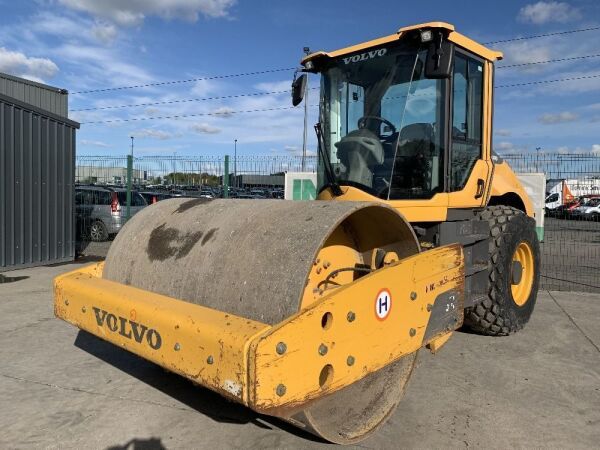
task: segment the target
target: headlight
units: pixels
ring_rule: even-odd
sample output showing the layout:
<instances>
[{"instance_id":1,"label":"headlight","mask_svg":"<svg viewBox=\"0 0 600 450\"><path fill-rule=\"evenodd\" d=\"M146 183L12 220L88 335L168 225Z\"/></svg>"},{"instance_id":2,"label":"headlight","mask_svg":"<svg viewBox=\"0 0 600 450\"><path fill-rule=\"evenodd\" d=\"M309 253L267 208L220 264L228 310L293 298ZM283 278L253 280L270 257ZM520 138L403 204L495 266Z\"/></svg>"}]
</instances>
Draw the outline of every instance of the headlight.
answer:
<instances>
[{"instance_id":1,"label":"headlight","mask_svg":"<svg viewBox=\"0 0 600 450\"><path fill-rule=\"evenodd\" d=\"M430 30L426 30L421 32L421 42L423 42L423 43L431 41L433 37L432 35L432 31Z\"/></svg>"}]
</instances>

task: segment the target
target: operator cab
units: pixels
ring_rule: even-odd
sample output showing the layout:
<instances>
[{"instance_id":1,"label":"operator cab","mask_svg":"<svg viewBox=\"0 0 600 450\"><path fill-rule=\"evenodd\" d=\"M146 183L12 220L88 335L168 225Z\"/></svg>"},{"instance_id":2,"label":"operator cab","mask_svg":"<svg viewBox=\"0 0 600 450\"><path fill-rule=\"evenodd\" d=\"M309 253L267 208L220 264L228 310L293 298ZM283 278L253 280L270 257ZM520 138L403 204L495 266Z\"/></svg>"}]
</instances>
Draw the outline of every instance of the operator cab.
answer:
<instances>
[{"instance_id":1,"label":"operator cab","mask_svg":"<svg viewBox=\"0 0 600 450\"><path fill-rule=\"evenodd\" d=\"M330 53L319 52L309 56L303 62L305 71L321 73L320 122L317 127L320 142L318 181L320 191L332 185L353 186L377 198L388 200L413 199L428 199L439 193L460 190L466 182L473 166L482 155L483 88L485 64L482 57L459 50L447 37L453 30L452 25L436 23L401 29L397 34L361 45ZM297 92L304 81L301 76L293 85ZM502 55L490 51L497 59Z\"/></svg>"},{"instance_id":2,"label":"operator cab","mask_svg":"<svg viewBox=\"0 0 600 450\"><path fill-rule=\"evenodd\" d=\"M339 183L353 185L381 198L421 198L442 189L441 162L443 144L440 129L436 125L444 114L439 94L443 88L440 80L425 78L424 69L426 52L412 42L400 42L392 47L383 47L373 51L374 57L354 62L352 56L335 60L322 73L322 86L321 119L325 151L330 151L333 170Z\"/></svg>"}]
</instances>

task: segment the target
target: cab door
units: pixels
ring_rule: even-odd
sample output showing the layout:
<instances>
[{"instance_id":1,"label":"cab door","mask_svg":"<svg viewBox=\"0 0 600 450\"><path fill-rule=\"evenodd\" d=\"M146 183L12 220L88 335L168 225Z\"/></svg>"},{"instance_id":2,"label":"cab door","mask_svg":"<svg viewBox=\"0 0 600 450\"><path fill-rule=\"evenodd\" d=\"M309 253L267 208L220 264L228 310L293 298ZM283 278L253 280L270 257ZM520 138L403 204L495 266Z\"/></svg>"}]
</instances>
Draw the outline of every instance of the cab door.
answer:
<instances>
[{"instance_id":1,"label":"cab door","mask_svg":"<svg viewBox=\"0 0 600 450\"><path fill-rule=\"evenodd\" d=\"M468 208L485 206L487 193L490 187L493 167L490 155L491 132L491 112L492 96L491 75L492 65L457 48L455 52L451 91L451 116L449 133L450 145L447 169L449 208Z\"/></svg>"}]
</instances>

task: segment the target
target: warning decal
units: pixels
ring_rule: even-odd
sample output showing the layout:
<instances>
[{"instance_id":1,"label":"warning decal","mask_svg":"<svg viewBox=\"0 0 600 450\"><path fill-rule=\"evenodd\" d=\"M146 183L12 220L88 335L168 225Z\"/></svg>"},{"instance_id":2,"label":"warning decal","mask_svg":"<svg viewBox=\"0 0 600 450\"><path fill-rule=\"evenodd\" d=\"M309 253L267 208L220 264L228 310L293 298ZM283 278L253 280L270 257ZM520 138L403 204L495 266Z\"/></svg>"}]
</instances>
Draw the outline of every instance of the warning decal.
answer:
<instances>
[{"instance_id":1,"label":"warning decal","mask_svg":"<svg viewBox=\"0 0 600 450\"><path fill-rule=\"evenodd\" d=\"M377 295L375 302L375 313L378 320L385 320L389 314L391 310L392 304L392 299L391 294L388 289L382 289Z\"/></svg>"}]
</instances>

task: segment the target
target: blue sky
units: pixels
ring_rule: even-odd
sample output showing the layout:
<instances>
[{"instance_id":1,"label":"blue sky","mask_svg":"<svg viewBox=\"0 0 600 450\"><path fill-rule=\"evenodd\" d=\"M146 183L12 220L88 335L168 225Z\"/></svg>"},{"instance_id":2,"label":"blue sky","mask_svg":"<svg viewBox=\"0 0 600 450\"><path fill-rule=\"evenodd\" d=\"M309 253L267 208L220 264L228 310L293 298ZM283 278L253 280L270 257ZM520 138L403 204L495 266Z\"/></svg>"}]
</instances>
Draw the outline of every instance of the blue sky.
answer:
<instances>
[{"instance_id":1,"label":"blue sky","mask_svg":"<svg viewBox=\"0 0 600 450\"><path fill-rule=\"evenodd\" d=\"M435 20L451 22L462 33L483 42L600 25L600 3L595 0L545 1L404 1L306 0L302 2L253 0L48 0L26 1L0 0L0 71L30 78L70 90L70 110L289 90L292 71L75 95L79 91L296 67L303 48L331 50L395 32L401 26ZM239 155L298 155L301 149L303 117L302 108L229 115L228 111L290 107L290 93L285 93L139 107L70 112L70 117L83 123L78 135L78 153L90 155L119 155L127 153L131 135L135 136L136 154L222 155L233 151L233 140L237 138ZM540 145L545 151L600 153L600 77L567 82L496 89L494 148L501 152L530 152ZM600 54L600 30L493 45L506 53L500 65ZM495 84L501 85L595 75L600 76L600 57L498 70ZM154 120L150 117L225 112L221 115ZM125 122L85 124L89 122L126 119L151 119ZM311 108L310 124L316 123L316 108ZM309 149L314 152L314 140L310 131ZM316 91L311 91L311 104L316 103ZM313 87L319 83L317 77L310 79Z\"/></svg>"}]
</instances>

